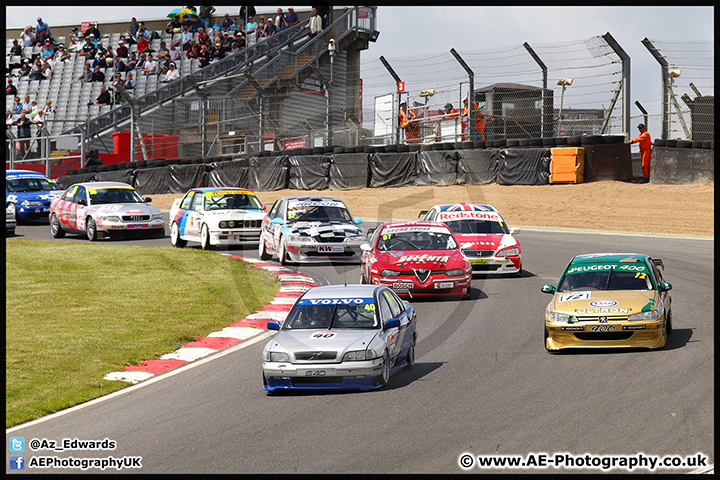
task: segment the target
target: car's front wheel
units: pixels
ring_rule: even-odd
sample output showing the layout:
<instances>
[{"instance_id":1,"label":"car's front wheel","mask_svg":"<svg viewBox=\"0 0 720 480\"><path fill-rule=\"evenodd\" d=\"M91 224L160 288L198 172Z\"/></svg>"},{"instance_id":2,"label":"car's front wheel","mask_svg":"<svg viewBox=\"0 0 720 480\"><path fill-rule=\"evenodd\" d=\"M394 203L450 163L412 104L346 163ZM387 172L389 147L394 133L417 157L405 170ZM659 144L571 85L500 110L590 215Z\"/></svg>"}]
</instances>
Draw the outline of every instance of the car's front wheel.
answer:
<instances>
[{"instance_id":1,"label":"car's front wheel","mask_svg":"<svg viewBox=\"0 0 720 480\"><path fill-rule=\"evenodd\" d=\"M87 217L86 222L86 234L89 241L96 241L98 238L98 234L95 220L91 217Z\"/></svg>"},{"instance_id":2,"label":"car's front wheel","mask_svg":"<svg viewBox=\"0 0 720 480\"><path fill-rule=\"evenodd\" d=\"M211 248L210 237L209 230L206 224L203 224L202 228L201 229L201 247L203 250L207 250Z\"/></svg>"},{"instance_id":3,"label":"car's front wheel","mask_svg":"<svg viewBox=\"0 0 720 480\"><path fill-rule=\"evenodd\" d=\"M261 234L259 243L258 252L259 258L262 260L269 260L272 256L267 252L267 248L262 234Z\"/></svg>"},{"instance_id":4,"label":"car's front wheel","mask_svg":"<svg viewBox=\"0 0 720 480\"><path fill-rule=\"evenodd\" d=\"M180 238L179 228L176 222L173 222L171 227L170 238L172 246L178 248L182 248L187 245L187 241Z\"/></svg>"},{"instance_id":5,"label":"car's front wheel","mask_svg":"<svg viewBox=\"0 0 720 480\"><path fill-rule=\"evenodd\" d=\"M388 354L386 350L383 355L381 370L380 374L376 378L376 383L384 387L388 384L390 376L390 359Z\"/></svg>"},{"instance_id":6,"label":"car's front wheel","mask_svg":"<svg viewBox=\"0 0 720 480\"><path fill-rule=\"evenodd\" d=\"M16 224L20 222L19 221L17 213L17 208L15 204L10 202L7 206L7 211L11 213L16 222Z\"/></svg>"},{"instance_id":7,"label":"car's front wheel","mask_svg":"<svg viewBox=\"0 0 720 480\"><path fill-rule=\"evenodd\" d=\"M65 235L65 231L61 228L59 219L58 219L57 215L53 213L50 220L50 227L53 238L63 238Z\"/></svg>"}]
</instances>

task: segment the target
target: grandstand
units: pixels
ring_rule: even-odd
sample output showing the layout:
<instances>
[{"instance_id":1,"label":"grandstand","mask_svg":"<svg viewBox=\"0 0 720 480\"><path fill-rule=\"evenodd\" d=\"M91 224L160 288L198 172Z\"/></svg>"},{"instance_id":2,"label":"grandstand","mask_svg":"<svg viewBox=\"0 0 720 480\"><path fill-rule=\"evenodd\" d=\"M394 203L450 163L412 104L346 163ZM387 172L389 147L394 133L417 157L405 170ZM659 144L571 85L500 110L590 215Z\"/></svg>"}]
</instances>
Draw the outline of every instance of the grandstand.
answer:
<instances>
[{"instance_id":1,"label":"grandstand","mask_svg":"<svg viewBox=\"0 0 720 480\"><path fill-rule=\"evenodd\" d=\"M199 69L197 58L188 58L182 51L176 65L182 78L170 83L163 83L164 75L134 74L138 86L126 92L124 105L92 105L103 86L112 91L116 72L114 66L104 69L105 82L88 83L76 81L89 61L75 53L65 62L56 62L49 80L14 81L21 99L27 94L42 107L50 99L56 111L47 117L44 132L32 127L33 137L46 136L52 147L44 149L41 142L34 142L29 157L57 158L60 148L81 152L81 165L63 164L67 169L85 166L85 152L95 151L109 163L164 157L169 152L177 158L213 157L282 149L293 146L328 146L356 136L360 113L360 52L377 38L375 9L371 7L351 7L333 11L333 21L316 37L310 38L306 30L307 13L299 24L253 44ZM40 46L24 48L21 56L6 56L7 72L14 79L23 60L40 56ZM163 41L169 45L181 35L154 29L149 49L156 52ZM124 31L123 24L115 24L114 31L102 34L101 43L115 49ZM67 44L65 37L56 35L64 27L54 27L56 44ZM156 139L169 137L178 143L171 148ZM9 34L5 49L9 51L14 35ZM15 97L6 96L7 110ZM128 52L138 49L133 43ZM13 136L15 128L7 130Z\"/></svg>"}]
</instances>

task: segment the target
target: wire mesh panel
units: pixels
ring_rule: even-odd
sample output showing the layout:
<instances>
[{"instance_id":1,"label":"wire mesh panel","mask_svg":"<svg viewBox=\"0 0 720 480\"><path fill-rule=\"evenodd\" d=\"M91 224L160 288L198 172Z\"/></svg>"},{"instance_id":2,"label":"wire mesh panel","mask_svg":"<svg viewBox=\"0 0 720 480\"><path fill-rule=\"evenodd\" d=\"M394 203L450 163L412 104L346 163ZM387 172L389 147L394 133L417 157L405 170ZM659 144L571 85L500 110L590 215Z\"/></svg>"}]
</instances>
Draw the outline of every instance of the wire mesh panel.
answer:
<instances>
[{"instance_id":1,"label":"wire mesh panel","mask_svg":"<svg viewBox=\"0 0 720 480\"><path fill-rule=\"evenodd\" d=\"M648 40L649 44L656 50L655 55L668 64L663 71L663 87L662 110L663 134L665 139L700 141L714 141L714 44L710 42L675 42Z\"/></svg>"}]
</instances>

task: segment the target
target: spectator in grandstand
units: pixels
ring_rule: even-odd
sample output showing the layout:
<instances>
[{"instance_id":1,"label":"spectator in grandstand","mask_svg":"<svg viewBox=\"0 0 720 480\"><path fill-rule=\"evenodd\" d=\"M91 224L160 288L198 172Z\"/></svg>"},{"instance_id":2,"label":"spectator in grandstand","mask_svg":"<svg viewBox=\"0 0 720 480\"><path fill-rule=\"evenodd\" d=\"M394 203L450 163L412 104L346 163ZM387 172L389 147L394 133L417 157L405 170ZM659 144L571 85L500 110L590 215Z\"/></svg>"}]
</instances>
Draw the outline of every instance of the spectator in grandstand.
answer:
<instances>
[{"instance_id":1,"label":"spectator in grandstand","mask_svg":"<svg viewBox=\"0 0 720 480\"><path fill-rule=\"evenodd\" d=\"M138 61L135 52L131 52L129 58L126 62L121 60L119 60L116 67L117 71L122 72L130 72L134 71L137 65Z\"/></svg>"},{"instance_id":2,"label":"spectator in grandstand","mask_svg":"<svg viewBox=\"0 0 720 480\"><path fill-rule=\"evenodd\" d=\"M85 83L93 81L92 80L93 70L92 70L90 65L91 64L85 63L84 67L84 71L82 73L76 80L76 81Z\"/></svg>"},{"instance_id":3,"label":"spectator in grandstand","mask_svg":"<svg viewBox=\"0 0 720 480\"><path fill-rule=\"evenodd\" d=\"M111 45L108 45L107 50L105 57L105 65L102 66L104 67L109 67L113 66L115 60L116 54Z\"/></svg>"},{"instance_id":4,"label":"spectator in grandstand","mask_svg":"<svg viewBox=\"0 0 720 480\"><path fill-rule=\"evenodd\" d=\"M19 77L20 81L27 81L30 79L29 77L31 70L30 60L28 58L24 58L23 64L20 68Z\"/></svg>"},{"instance_id":5,"label":"spectator in grandstand","mask_svg":"<svg viewBox=\"0 0 720 480\"><path fill-rule=\"evenodd\" d=\"M51 43L49 41L44 44L44 45L41 52L41 58L49 60L53 58L55 53L55 51Z\"/></svg>"},{"instance_id":6,"label":"spectator in grandstand","mask_svg":"<svg viewBox=\"0 0 720 480\"><path fill-rule=\"evenodd\" d=\"M227 51L235 40L236 36L243 36L239 31L235 31L233 38L226 32L217 39L215 43L220 43L223 49Z\"/></svg>"},{"instance_id":7,"label":"spectator in grandstand","mask_svg":"<svg viewBox=\"0 0 720 480\"><path fill-rule=\"evenodd\" d=\"M221 59L224 58L225 54L225 49L220 42L216 42L212 50L210 52L210 58L211 62L213 62Z\"/></svg>"},{"instance_id":8,"label":"spectator in grandstand","mask_svg":"<svg viewBox=\"0 0 720 480\"><path fill-rule=\"evenodd\" d=\"M62 44L60 44L56 53L55 52L54 61L55 63L60 62L64 62L68 60L71 56L69 52L66 50Z\"/></svg>"},{"instance_id":9,"label":"spectator in grandstand","mask_svg":"<svg viewBox=\"0 0 720 480\"><path fill-rule=\"evenodd\" d=\"M93 41L93 35L85 37L85 43L82 48L77 54L79 56L85 57L86 61L95 57L96 51L96 45Z\"/></svg>"},{"instance_id":10,"label":"spectator in grandstand","mask_svg":"<svg viewBox=\"0 0 720 480\"><path fill-rule=\"evenodd\" d=\"M144 75L154 75L158 74L158 64L153 58L152 54L148 54L148 56L143 68Z\"/></svg>"},{"instance_id":11,"label":"spectator in grandstand","mask_svg":"<svg viewBox=\"0 0 720 480\"><path fill-rule=\"evenodd\" d=\"M75 53L79 52L83 49L85 45L85 41L84 34L80 33L78 35L77 41L73 43L68 47L68 51L71 52L75 52Z\"/></svg>"},{"instance_id":12,"label":"spectator in grandstand","mask_svg":"<svg viewBox=\"0 0 720 480\"><path fill-rule=\"evenodd\" d=\"M10 49L6 55L7 56L18 56L22 55L22 48L18 42L18 39L13 39L13 44Z\"/></svg>"},{"instance_id":13,"label":"spectator in grandstand","mask_svg":"<svg viewBox=\"0 0 720 480\"><path fill-rule=\"evenodd\" d=\"M96 66L100 66L103 69L107 67L106 60L108 53L104 48L102 50L98 50L91 64L91 69L94 70Z\"/></svg>"},{"instance_id":14,"label":"spectator in grandstand","mask_svg":"<svg viewBox=\"0 0 720 480\"><path fill-rule=\"evenodd\" d=\"M31 70L29 77L30 80L42 80L46 79L44 72L43 74L44 66L38 56L32 65Z\"/></svg>"},{"instance_id":15,"label":"spectator in grandstand","mask_svg":"<svg viewBox=\"0 0 720 480\"><path fill-rule=\"evenodd\" d=\"M53 72L51 63L47 60L42 58L41 63L41 74L42 74L44 78L42 79L51 79L53 75Z\"/></svg>"},{"instance_id":16,"label":"spectator in grandstand","mask_svg":"<svg viewBox=\"0 0 720 480\"><path fill-rule=\"evenodd\" d=\"M269 37L275 34L276 33L276 29L275 24L272 18L273 17L269 17L266 23L264 34L264 37Z\"/></svg>"},{"instance_id":17,"label":"spectator in grandstand","mask_svg":"<svg viewBox=\"0 0 720 480\"><path fill-rule=\"evenodd\" d=\"M132 17L130 27L129 25L128 32L130 37L134 38L136 35L139 29L140 25L135 17Z\"/></svg>"},{"instance_id":18,"label":"spectator in grandstand","mask_svg":"<svg viewBox=\"0 0 720 480\"><path fill-rule=\"evenodd\" d=\"M115 53L114 57L117 59L123 58L127 58L128 56L128 48L126 43L124 39L122 38L121 37L118 43L118 47L115 49ZM116 62L119 61L118 59Z\"/></svg>"},{"instance_id":19,"label":"spectator in grandstand","mask_svg":"<svg viewBox=\"0 0 720 480\"><path fill-rule=\"evenodd\" d=\"M44 22L41 17L37 17L37 24L35 30L36 42L52 41L53 37L52 38L52 33L48 24Z\"/></svg>"},{"instance_id":20,"label":"spectator in grandstand","mask_svg":"<svg viewBox=\"0 0 720 480\"><path fill-rule=\"evenodd\" d=\"M141 35L138 35L136 39L137 49L137 53L149 52L150 50L149 42L147 38Z\"/></svg>"},{"instance_id":21,"label":"spectator in grandstand","mask_svg":"<svg viewBox=\"0 0 720 480\"><path fill-rule=\"evenodd\" d=\"M6 93L6 97L7 95L16 96L17 94L17 88L13 83L12 79L8 79L7 82Z\"/></svg>"},{"instance_id":22,"label":"spectator in grandstand","mask_svg":"<svg viewBox=\"0 0 720 480\"><path fill-rule=\"evenodd\" d=\"M287 26L290 27L298 23L299 23L299 19L298 15L294 12L294 8L289 6L288 11L289 11L285 18L287 23Z\"/></svg>"},{"instance_id":23,"label":"spectator in grandstand","mask_svg":"<svg viewBox=\"0 0 720 480\"><path fill-rule=\"evenodd\" d=\"M95 40L96 43L101 38L101 34L97 22L93 22L89 26L84 33L85 37L92 36Z\"/></svg>"},{"instance_id":24,"label":"spectator in grandstand","mask_svg":"<svg viewBox=\"0 0 720 480\"><path fill-rule=\"evenodd\" d=\"M125 85L125 81L122 77L122 73L119 73L119 72L115 74L114 82L113 85L115 85L120 84L118 85L123 86Z\"/></svg>"},{"instance_id":25,"label":"spectator in grandstand","mask_svg":"<svg viewBox=\"0 0 720 480\"><path fill-rule=\"evenodd\" d=\"M266 25L264 16L261 15L258 20L258 22L257 26L255 30L255 35L256 41L258 41L265 36L265 29Z\"/></svg>"},{"instance_id":26,"label":"spectator in grandstand","mask_svg":"<svg viewBox=\"0 0 720 480\"><path fill-rule=\"evenodd\" d=\"M155 57L158 62L163 61L167 61L169 58L169 50L165 41L161 41L159 48L155 55Z\"/></svg>"},{"instance_id":27,"label":"spectator in grandstand","mask_svg":"<svg viewBox=\"0 0 720 480\"><path fill-rule=\"evenodd\" d=\"M101 82L101 83L105 81L105 75L101 68L100 64L96 64L94 69L91 75L91 81L92 83Z\"/></svg>"},{"instance_id":28,"label":"spectator in grandstand","mask_svg":"<svg viewBox=\"0 0 720 480\"><path fill-rule=\"evenodd\" d=\"M176 68L174 63L171 62L168 67L168 71L163 81L164 83L168 83L179 79L180 77L179 73Z\"/></svg>"},{"instance_id":29,"label":"spectator in grandstand","mask_svg":"<svg viewBox=\"0 0 720 480\"><path fill-rule=\"evenodd\" d=\"M137 62L134 68L135 72L139 73L140 72L144 72L145 64L147 60L147 54L145 53L140 53L140 58Z\"/></svg>"},{"instance_id":30,"label":"spectator in grandstand","mask_svg":"<svg viewBox=\"0 0 720 480\"><path fill-rule=\"evenodd\" d=\"M33 103L30 99L29 95L24 95L24 99L20 113L24 113L28 115L32 112L33 107Z\"/></svg>"},{"instance_id":31,"label":"spectator in grandstand","mask_svg":"<svg viewBox=\"0 0 720 480\"><path fill-rule=\"evenodd\" d=\"M171 34L176 33L180 33L182 30L182 24L180 20L180 16L179 15L175 15L173 19L167 24L165 28L165 32Z\"/></svg>"},{"instance_id":32,"label":"spectator in grandstand","mask_svg":"<svg viewBox=\"0 0 720 480\"><path fill-rule=\"evenodd\" d=\"M288 27L288 23L286 18L282 11L282 8L277 8L277 15L274 20L273 23L277 32L280 32L284 30Z\"/></svg>"},{"instance_id":33,"label":"spectator in grandstand","mask_svg":"<svg viewBox=\"0 0 720 480\"><path fill-rule=\"evenodd\" d=\"M319 34L322 30L323 21L316 8L312 8L310 22L302 28L308 28L310 37L312 38Z\"/></svg>"},{"instance_id":34,"label":"spectator in grandstand","mask_svg":"<svg viewBox=\"0 0 720 480\"><path fill-rule=\"evenodd\" d=\"M197 41L200 45L204 44L210 45L211 40L207 32L201 27L199 28L198 29L198 37Z\"/></svg>"},{"instance_id":35,"label":"spectator in grandstand","mask_svg":"<svg viewBox=\"0 0 720 480\"><path fill-rule=\"evenodd\" d=\"M40 134L40 132L44 126L45 120L45 113L43 109L39 109L36 113L32 121L32 123L36 125L37 127L37 134Z\"/></svg>"},{"instance_id":36,"label":"spectator in grandstand","mask_svg":"<svg viewBox=\"0 0 720 480\"><path fill-rule=\"evenodd\" d=\"M18 120L15 124L17 127L17 136L20 140L18 143L18 152L22 158L25 156L29 146L29 140L25 140L31 138L31 121L27 117L25 113L23 112Z\"/></svg>"},{"instance_id":37,"label":"spectator in grandstand","mask_svg":"<svg viewBox=\"0 0 720 480\"><path fill-rule=\"evenodd\" d=\"M13 114L20 114L22 110L22 102L21 102L19 97L17 96L16 95L9 111Z\"/></svg>"},{"instance_id":38,"label":"spectator in grandstand","mask_svg":"<svg viewBox=\"0 0 720 480\"><path fill-rule=\"evenodd\" d=\"M187 49L186 53L186 57L190 59L195 58L197 58L200 52L200 45L194 40L192 40L191 43L190 47Z\"/></svg>"},{"instance_id":39,"label":"spectator in grandstand","mask_svg":"<svg viewBox=\"0 0 720 480\"><path fill-rule=\"evenodd\" d=\"M217 10L205 0L203 0L199 10L198 15L203 25L205 31L209 31L211 27L211 18L213 13Z\"/></svg>"},{"instance_id":40,"label":"spectator in grandstand","mask_svg":"<svg viewBox=\"0 0 720 480\"><path fill-rule=\"evenodd\" d=\"M52 100L47 100L46 102L46 106L42 108L42 112L43 111L45 115L55 113L55 107L52 106Z\"/></svg>"},{"instance_id":41,"label":"spectator in grandstand","mask_svg":"<svg viewBox=\"0 0 720 480\"><path fill-rule=\"evenodd\" d=\"M24 28L22 33L20 35L21 45L24 49L24 47L31 46L37 43L37 39L35 35L34 28L29 25Z\"/></svg>"},{"instance_id":42,"label":"spectator in grandstand","mask_svg":"<svg viewBox=\"0 0 720 480\"><path fill-rule=\"evenodd\" d=\"M210 63L210 51L207 45L202 44L196 58L198 59L199 63L199 68L202 68L206 66Z\"/></svg>"},{"instance_id":43,"label":"spectator in grandstand","mask_svg":"<svg viewBox=\"0 0 720 480\"><path fill-rule=\"evenodd\" d=\"M183 25L183 29L182 33L180 37L180 41L182 46L182 50L185 51L189 50L191 48L193 40L193 35L190 29L190 25Z\"/></svg>"},{"instance_id":44,"label":"spectator in grandstand","mask_svg":"<svg viewBox=\"0 0 720 480\"><path fill-rule=\"evenodd\" d=\"M169 48L168 53L168 58L170 61L174 61L178 59L180 55L181 50L180 49L180 42L181 41L177 40L174 42L172 42Z\"/></svg>"},{"instance_id":45,"label":"spectator in grandstand","mask_svg":"<svg viewBox=\"0 0 720 480\"><path fill-rule=\"evenodd\" d=\"M254 19L254 15L249 15L247 22L244 29L244 34L249 44L253 44L256 38L256 31L258 24Z\"/></svg>"},{"instance_id":46,"label":"spectator in grandstand","mask_svg":"<svg viewBox=\"0 0 720 480\"><path fill-rule=\"evenodd\" d=\"M100 88L100 93L95 102L95 104L100 105L110 105L112 104L112 100L111 95L108 89L103 85Z\"/></svg>"},{"instance_id":47,"label":"spectator in grandstand","mask_svg":"<svg viewBox=\"0 0 720 480\"><path fill-rule=\"evenodd\" d=\"M240 7L239 12L239 17L242 24L244 25L247 23L247 19L256 15L256 10L253 5L248 3L249 4L244 4Z\"/></svg>"},{"instance_id":48,"label":"spectator in grandstand","mask_svg":"<svg viewBox=\"0 0 720 480\"><path fill-rule=\"evenodd\" d=\"M127 77L123 86L126 90L131 90L135 88L137 84L137 80L133 77L133 73L134 72L131 71L127 72Z\"/></svg>"},{"instance_id":49,"label":"spectator in grandstand","mask_svg":"<svg viewBox=\"0 0 720 480\"><path fill-rule=\"evenodd\" d=\"M68 47L77 43L82 40L81 36L81 32L79 31L78 27L73 27L71 31L71 32L68 33L67 38L69 42L69 43Z\"/></svg>"},{"instance_id":50,"label":"spectator in grandstand","mask_svg":"<svg viewBox=\"0 0 720 480\"><path fill-rule=\"evenodd\" d=\"M220 18L216 18L212 28L215 33L222 31L222 22Z\"/></svg>"},{"instance_id":51,"label":"spectator in grandstand","mask_svg":"<svg viewBox=\"0 0 720 480\"><path fill-rule=\"evenodd\" d=\"M233 22L228 13L225 13L223 22L222 22L221 26L221 30L224 32L230 31L231 26L232 28Z\"/></svg>"}]
</instances>

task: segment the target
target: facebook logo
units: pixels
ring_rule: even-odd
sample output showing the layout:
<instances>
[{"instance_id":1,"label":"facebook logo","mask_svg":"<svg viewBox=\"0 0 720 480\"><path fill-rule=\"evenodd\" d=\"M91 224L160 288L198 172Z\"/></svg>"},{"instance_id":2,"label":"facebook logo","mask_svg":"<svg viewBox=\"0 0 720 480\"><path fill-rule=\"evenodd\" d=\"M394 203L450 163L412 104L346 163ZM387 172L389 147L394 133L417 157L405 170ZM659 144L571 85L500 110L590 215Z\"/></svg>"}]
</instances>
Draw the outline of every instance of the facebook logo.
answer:
<instances>
[{"instance_id":1,"label":"facebook logo","mask_svg":"<svg viewBox=\"0 0 720 480\"><path fill-rule=\"evenodd\" d=\"M11 452L23 452L24 448L25 442L23 437L11 437L9 443L9 448Z\"/></svg>"},{"instance_id":2,"label":"facebook logo","mask_svg":"<svg viewBox=\"0 0 720 480\"><path fill-rule=\"evenodd\" d=\"M24 459L24 455L10 455L10 469L13 470L24 470L24 466L25 462Z\"/></svg>"}]
</instances>

